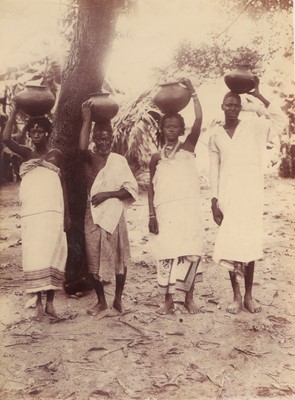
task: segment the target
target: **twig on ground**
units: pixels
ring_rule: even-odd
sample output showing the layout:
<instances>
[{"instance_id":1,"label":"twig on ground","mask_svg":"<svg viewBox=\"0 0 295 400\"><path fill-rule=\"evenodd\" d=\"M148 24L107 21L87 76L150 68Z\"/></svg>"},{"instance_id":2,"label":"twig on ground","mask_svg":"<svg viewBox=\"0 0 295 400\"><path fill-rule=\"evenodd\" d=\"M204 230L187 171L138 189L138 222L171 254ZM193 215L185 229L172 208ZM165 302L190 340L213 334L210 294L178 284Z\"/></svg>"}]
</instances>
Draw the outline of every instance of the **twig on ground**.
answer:
<instances>
[{"instance_id":1,"label":"twig on ground","mask_svg":"<svg viewBox=\"0 0 295 400\"><path fill-rule=\"evenodd\" d=\"M225 374L225 369L222 374L222 376L220 388L217 393L217 399L221 398L222 396L223 390L224 390Z\"/></svg>"},{"instance_id":2,"label":"twig on ground","mask_svg":"<svg viewBox=\"0 0 295 400\"><path fill-rule=\"evenodd\" d=\"M125 325L129 326L131 328L143 336L147 337L146 333L141 329L137 327L136 327L128 322L124 321L120 319L118 321Z\"/></svg>"},{"instance_id":3,"label":"twig on ground","mask_svg":"<svg viewBox=\"0 0 295 400\"><path fill-rule=\"evenodd\" d=\"M241 349L237 347L234 347L234 349L247 355L253 356L260 357L265 354L269 354L269 352L268 351L264 352L253 352L255 351Z\"/></svg>"},{"instance_id":4,"label":"twig on ground","mask_svg":"<svg viewBox=\"0 0 295 400\"><path fill-rule=\"evenodd\" d=\"M117 351L122 350L123 350L124 346L123 346L116 348L108 351L102 355L100 356L100 360L101 359L106 356Z\"/></svg>"},{"instance_id":5,"label":"twig on ground","mask_svg":"<svg viewBox=\"0 0 295 400\"><path fill-rule=\"evenodd\" d=\"M36 321L32 321L27 327L20 332L20 335L24 333L25 332L35 324L36 324Z\"/></svg>"},{"instance_id":6,"label":"twig on ground","mask_svg":"<svg viewBox=\"0 0 295 400\"><path fill-rule=\"evenodd\" d=\"M133 398L139 398L142 396L135 394L137 393L133 390L129 388L118 378L117 379L117 380L119 384L123 389L125 393L129 396Z\"/></svg>"}]
</instances>

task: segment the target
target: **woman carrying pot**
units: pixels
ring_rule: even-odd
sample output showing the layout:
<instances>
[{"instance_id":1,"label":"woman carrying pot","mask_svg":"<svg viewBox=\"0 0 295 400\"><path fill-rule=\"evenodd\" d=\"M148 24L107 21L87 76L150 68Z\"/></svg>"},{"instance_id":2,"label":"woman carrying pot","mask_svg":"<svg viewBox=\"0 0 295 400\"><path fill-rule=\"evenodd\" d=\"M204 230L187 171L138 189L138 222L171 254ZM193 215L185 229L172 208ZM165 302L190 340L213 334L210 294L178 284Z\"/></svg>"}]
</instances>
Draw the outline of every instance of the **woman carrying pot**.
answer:
<instances>
[{"instance_id":1,"label":"woman carrying pot","mask_svg":"<svg viewBox=\"0 0 295 400\"><path fill-rule=\"evenodd\" d=\"M113 139L113 131L110 120L106 119L95 122L92 135L93 146L89 149L89 140L92 127L91 112L95 105L89 100L82 104L83 124L80 135L80 152L83 162L87 185L88 197L85 220L85 234L87 262L90 279L97 296L97 303L87 313L93 316L97 315L103 310L107 308L107 304L104 291L103 283L110 274L115 276L115 293L112 307L121 313L123 308L121 301L127 273L127 267L130 260L130 251L127 227L124 215L124 208L137 199L137 183L125 158L118 154L111 152L111 147Z\"/></svg>"},{"instance_id":2,"label":"woman carrying pot","mask_svg":"<svg viewBox=\"0 0 295 400\"><path fill-rule=\"evenodd\" d=\"M190 80L184 79L180 82L185 85L193 100L194 104L195 120L190 133L182 144L178 138L184 134L185 127L183 117L177 113L163 115L160 124L160 130L165 142L164 146L160 152L153 154L150 164L149 211L149 224L151 249L154 256L158 261L157 270L157 278L159 290L164 296L164 304L157 312L170 315L174 309L173 295L176 289L186 292L184 305L189 313L195 313L199 311L193 299L194 282L202 279L200 267L201 253L200 215L200 198L199 179L196 167L194 150L200 134L202 119L202 112L200 103Z\"/></svg>"},{"instance_id":3,"label":"woman carrying pot","mask_svg":"<svg viewBox=\"0 0 295 400\"><path fill-rule=\"evenodd\" d=\"M21 206L22 243L22 263L27 293L33 293L37 295L36 303L37 319L41 320L43 316L42 291L47 291L45 313L57 318L58 316L53 306L55 290L62 289L67 253L67 246L65 230L69 228L70 222L63 168L63 157L60 151L49 146L48 141L51 131L51 123L45 116L29 118L26 129L32 141L33 148L19 144L11 138L13 126L18 110L17 106L14 106L3 132L3 142L14 152L22 157L23 162L20 168L21 181L19 194Z\"/></svg>"}]
</instances>

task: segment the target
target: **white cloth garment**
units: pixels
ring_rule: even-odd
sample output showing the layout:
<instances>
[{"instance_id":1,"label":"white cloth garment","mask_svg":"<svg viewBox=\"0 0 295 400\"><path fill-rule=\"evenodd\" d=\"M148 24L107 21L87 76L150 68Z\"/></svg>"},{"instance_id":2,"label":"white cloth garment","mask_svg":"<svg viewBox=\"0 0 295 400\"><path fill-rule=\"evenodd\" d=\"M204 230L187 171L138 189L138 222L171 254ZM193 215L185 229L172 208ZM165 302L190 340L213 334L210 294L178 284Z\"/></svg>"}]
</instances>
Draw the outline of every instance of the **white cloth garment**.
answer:
<instances>
[{"instance_id":1,"label":"white cloth garment","mask_svg":"<svg viewBox=\"0 0 295 400\"><path fill-rule=\"evenodd\" d=\"M159 235L150 234L150 240L151 250L154 257L159 260L176 258L182 256L198 256L201 254L202 244L200 226L200 196L199 179L194 154L184 150L180 150L168 158L162 157L157 166L153 182L155 195L154 196L154 203L159 229Z\"/></svg>"},{"instance_id":2,"label":"white cloth garment","mask_svg":"<svg viewBox=\"0 0 295 400\"><path fill-rule=\"evenodd\" d=\"M263 254L262 240L263 236L262 226L263 206L263 159L266 143L274 135L282 133L286 123L286 118L279 107L270 104L268 108L269 120L262 117L240 121L232 138L228 135L223 126L216 126L213 130L209 142L210 166L211 196L218 199L218 204L224 216L222 223L218 231L214 249L213 259L217 262L221 259L232 260L243 262L248 262L262 258Z\"/></svg>"},{"instance_id":3,"label":"white cloth garment","mask_svg":"<svg viewBox=\"0 0 295 400\"><path fill-rule=\"evenodd\" d=\"M137 183L131 171L126 159L121 155L114 153L110 153L105 166L98 173L91 188L90 194L90 198L94 195L101 192L117 191L123 188L127 190L131 194L132 198L125 201L124 202L115 198L109 199L95 207L91 203L91 212L94 223L98 225L106 231L112 234L117 226L124 209L124 204L129 205L137 199Z\"/></svg>"},{"instance_id":4,"label":"white cloth garment","mask_svg":"<svg viewBox=\"0 0 295 400\"><path fill-rule=\"evenodd\" d=\"M67 246L66 235L64 231L64 207L62 187L59 176L59 169L53 164L42 159L32 159L22 164L20 170L21 182L19 195L21 203L22 247L22 263L27 293L33 293L45 290L51 290L62 289L64 277L65 266L67 258Z\"/></svg>"}]
</instances>

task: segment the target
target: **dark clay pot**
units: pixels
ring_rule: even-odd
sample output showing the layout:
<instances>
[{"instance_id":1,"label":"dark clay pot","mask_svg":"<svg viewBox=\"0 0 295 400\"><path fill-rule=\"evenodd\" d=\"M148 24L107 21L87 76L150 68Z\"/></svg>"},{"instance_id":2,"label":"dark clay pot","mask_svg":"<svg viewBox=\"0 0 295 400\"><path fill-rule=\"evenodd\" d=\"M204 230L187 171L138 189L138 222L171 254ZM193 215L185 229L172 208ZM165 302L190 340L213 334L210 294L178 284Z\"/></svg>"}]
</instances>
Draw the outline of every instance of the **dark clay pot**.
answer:
<instances>
[{"instance_id":1,"label":"dark clay pot","mask_svg":"<svg viewBox=\"0 0 295 400\"><path fill-rule=\"evenodd\" d=\"M18 93L14 99L16 104L22 111L31 116L41 116L50 112L53 107L55 103L55 97L47 87L43 85L26 85L25 89Z\"/></svg>"},{"instance_id":2,"label":"dark clay pot","mask_svg":"<svg viewBox=\"0 0 295 400\"><path fill-rule=\"evenodd\" d=\"M255 75L251 73L247 67L238 67L237 69L232 71L228 73L224 76L224 80L229 89L233 92L239 94L247 93L252 90L254 89L257 78L258 79Z\"/></svg>"},{"instance_id":3,"label":"dark clay pot","mask_svg":"<svg viewBox=\"0 0 295 400\"><path fill-rule=\"evenodd\" d=\"M112 96L107 92L99 92L97 93L91 93L89 99L92 103L91 112L91 119L95 122L99 122L106 119L110 120L116 115L119 109L119 106Z\"/></svg>"},{"instance_id":4,"label":"dark clay pot","mask_svg":"<svg viewBox=\"0 0 295 400\"><path fill-rule=\"evenodd\" d=\"M170 83L161 84L153 100L155 105L159 108L162 113L167 114L176 113L180 111L187 106L189 102L191 97L189 92L188 92L187 88L181 85L177 82L172 82Z\"/></svg>"}]
</instances>

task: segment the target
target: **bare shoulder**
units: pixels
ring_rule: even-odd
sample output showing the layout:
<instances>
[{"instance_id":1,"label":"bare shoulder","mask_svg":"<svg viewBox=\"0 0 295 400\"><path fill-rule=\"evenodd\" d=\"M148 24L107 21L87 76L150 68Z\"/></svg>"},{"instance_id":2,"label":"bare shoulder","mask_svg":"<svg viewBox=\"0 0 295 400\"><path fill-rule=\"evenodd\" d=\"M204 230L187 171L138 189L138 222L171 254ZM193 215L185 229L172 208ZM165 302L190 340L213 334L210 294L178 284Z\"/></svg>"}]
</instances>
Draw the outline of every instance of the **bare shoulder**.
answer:
<instances>
[{"instance_id":1,"label":"bare shoulder","mask_svg":"<svg viewBox=\"0 0 295 400\"><path fill-rule=\"evenodd\" d=\"M158 153L154 153L151 157L150 164L150 166L156 166L156 165L161 158L160 152L156 152Z\"/></svg>"},{"instance_id":2,"label":"bare shoulder","mask_svg":"<svg viewBox=\"0 0 295 400\"><path fill-rule=\"evenodd\" d=\"M62 165L63 161L63 156L62 152L59 149L53 148L49 150L45 157L46 161L48 161L54 164L59 167Z\"/></svg>"}]
</instances>

